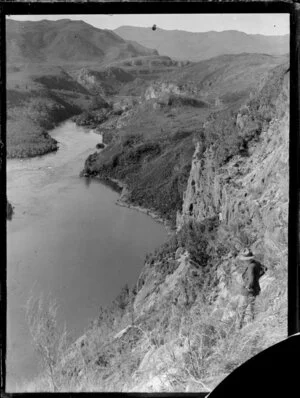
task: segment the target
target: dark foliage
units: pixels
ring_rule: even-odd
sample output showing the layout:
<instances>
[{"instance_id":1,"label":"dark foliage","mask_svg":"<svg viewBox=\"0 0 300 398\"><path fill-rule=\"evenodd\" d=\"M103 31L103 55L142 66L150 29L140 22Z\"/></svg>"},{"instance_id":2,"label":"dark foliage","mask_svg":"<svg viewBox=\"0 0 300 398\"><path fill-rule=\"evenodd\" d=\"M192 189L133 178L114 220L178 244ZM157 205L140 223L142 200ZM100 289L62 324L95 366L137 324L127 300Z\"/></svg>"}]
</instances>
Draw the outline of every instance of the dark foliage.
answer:
<instances>
[{"instance_id":1,"label":"dark foliage","mask_svg":"<svg viewBox=\"0 0 300 398\"><path fill-rule=\"evenodd\" d=\"M202 222L191 221L185 224L184 225L178 234L178 239L179 245L188 251L190 255L192 260L196 262L197 265L201 267L205 267L208 263L210 257L209 250L209 242L212 240L215 233L217 224L215 219L208 219Z\"/></svg>"},{"instance_id":2,"label":"dark foliage","mask_svg":"<svg viewBox=\"0 0 300 398\"><path fill-rule=\"evenodd\" d=\"M85 111L79 115L78 116L74 116L73 119L77 125L82 126L87 126L91 128L95 128L102 123L106 121L109 115L108 116L108 111L105 109L102 109L98 110L91 110Z\"/></svg>"},{"instance_id":3,"label":"dark foliage","mask_svg":"<svg viewBox=\"0 0 300 398\"><path fill-rule=\"evenodd\" d=\"M7 201L6 212L6 216L7 220L12 220L13 212L13 207L9 201Z\"/></svg>"}]
</instances>

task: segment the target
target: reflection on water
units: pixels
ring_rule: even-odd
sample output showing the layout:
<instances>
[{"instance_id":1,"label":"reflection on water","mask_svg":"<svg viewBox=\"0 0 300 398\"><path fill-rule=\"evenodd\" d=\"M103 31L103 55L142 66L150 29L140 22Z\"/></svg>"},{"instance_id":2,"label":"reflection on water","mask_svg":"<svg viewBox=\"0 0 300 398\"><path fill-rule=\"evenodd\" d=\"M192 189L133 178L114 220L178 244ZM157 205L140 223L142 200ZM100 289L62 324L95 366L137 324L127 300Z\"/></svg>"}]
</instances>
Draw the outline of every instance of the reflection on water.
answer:
<instances>
[{"instance_id":1,"label":"reflection on water","mask_svg":"<svg viewBox=\"0 0 300 398\"><path fill-rule=\"evenodd\" d=\"M135 282L141 269L145 254L164 242L167 237L165 229L146 215L127 208L114 205L118 194L96 180L78 177L88 155L96 151L95 147L101 140L101 136L90 133L70 122L66 122L51 133L61 144L58 152L41 157L24 160L8 160L7 165L7 183L8 197L15 208L13 220L7 225L7 286L8 290L7 335L7 387L10 391L25 378L31 379L37 372L38 368L36 355L33 351L24 317L24 305L33 287L36 293L42 292L54 296L60 305L59 320L65 321L74 338L80 335L96 315L100 305L106 305L115 297L125 283L131 284Z\"/></svg>"}]
</instances>

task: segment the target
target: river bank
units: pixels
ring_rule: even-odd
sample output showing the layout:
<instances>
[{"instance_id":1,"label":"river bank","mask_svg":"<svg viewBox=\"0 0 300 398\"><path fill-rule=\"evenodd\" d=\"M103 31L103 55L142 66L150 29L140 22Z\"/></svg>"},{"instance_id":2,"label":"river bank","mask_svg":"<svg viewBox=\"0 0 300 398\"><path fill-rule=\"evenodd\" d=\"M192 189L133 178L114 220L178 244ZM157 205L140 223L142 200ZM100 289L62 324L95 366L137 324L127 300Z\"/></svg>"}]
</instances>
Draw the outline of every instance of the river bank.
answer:
<instances>
[{"instance_id":1,"label":"river bank","mask_svg":"<svg viewBox=\"0 0 300 398\"><path fill-rule=\"evenodd\" d=\"M121 182L121 181L114 179L112 179L113 182L119 185L122 189L120 196L116 202L117 205L122 207L126 207L140 212L146 214L157 222L163 224L165 227L168 234L169 235L171 235L174 231L174 229L168 221L164 219L156 212L154 210L132 204L128 199L128 188L126 184Z\"/></svg>"},{"instance_id":2,"label":"river bank","mask_svg":"<svg viewBox=\"0 0 300 398\"><path fill-rule=\"evenodd\" d=\"M59 151L39 157L21 160L12 159L7 162L7 194L14 208L14 214L11 221L7 223L7 316L8 320L7 363L7 388L12 392L23 379L32 380L39 371L38 360L32 346L23 308L33 287L35 296L42 294L47 298L49 294L59 302L58 321L66 324L74 339L82 335L89 322L97 318L100 306L107 306L113 301L127 282L129 286L135 283L140 273L146 254L154 250L167 240L167 235L164 227L145 215L116 205L118 194L96 179L85 180L79 177L80 170L85 159L100 141L99 136L68 121L50 133L59 141Z\"/></svg>"},{"instance_id":3,"label":"river bank","mask_svg":"<svg viewBox=\"0 0 300 398\"><path fill-rule=\"evenodd\" d=\"M128 193L129 191L127 185L123 182L117 179L106 177L105 179L98 176L92 176L92 177L87 174L82 173L81 176L88 179L96 179L105 185L110 187L120 195L118 199L116 200L115 204L121 207L125 207L146 214L158 223L163 224L168 234L171 235L175 231L170 222L164 219L156 212L154 210L132 204L128 198Z\"/></svg>"}]
</instances>

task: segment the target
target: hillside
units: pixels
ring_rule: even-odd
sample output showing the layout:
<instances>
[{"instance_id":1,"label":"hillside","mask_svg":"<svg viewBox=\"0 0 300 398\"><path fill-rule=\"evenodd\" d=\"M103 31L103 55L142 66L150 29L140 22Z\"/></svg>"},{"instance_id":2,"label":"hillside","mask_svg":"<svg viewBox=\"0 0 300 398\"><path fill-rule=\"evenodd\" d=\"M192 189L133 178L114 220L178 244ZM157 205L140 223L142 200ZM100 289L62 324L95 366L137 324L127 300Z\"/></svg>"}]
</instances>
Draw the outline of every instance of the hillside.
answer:
<instances>
[{"instance_id":1,"label":"hillside","mask_svg":"<svg viewBox=\"0 0 300 398\"><path fill-rule=\"evenodd\" d=\"M240 364L263 349L286 337L287 300L286 291L287 265L288 148L289 118L288 114L289 86L288 66L284 65L272 70L259 93L231 115L231 124L227 126L228 114L217 113L204 130L204 135L199 136L194 155L182 207L177 216L177 232L168 243L147 258L143 270L135 287L128 294L126 310L113 311L116 327L112 328L108 338L104 337L104 330L109 324L109 317L100 315L99 319L81 340L81 352L92 365L82 372L94 381L86 386L83 378L81 382L82 388L129 391L157 392L166 391L207 391ZM261 283L262 292L257 299L255 319L239 329L238 322L241 305L239 290L244 265L238 261L237 254L245 247L251 247L257 257L269 268ZM238 139L236 145L229 135ZM224 151L228 151L225 157L220 156ZM98 349L97 355L92 354Z\"/></svg>"},{"instance_id":2,"label":"hillside","mask_svg":"<svg viewBox=\"0 0 300 398\"><path fill-rule=\"evenodd\" d=\"M184 392L210 391L221 380L243 362L262 350L286 337L287 303L287 252L289 97L289 65L285 63L269 69L252 94L242 103L218 107L203 103L198 107L174 85L161 87L161 95L147 99L136 112L143 110L143 119L131 109L111 123L112 130L105 124L112 144L102 153L102 161L95 155L89 158L85 167L93 175L104 173L125 180L130 187L130 176L135 179L137 194L150 195L154 188L156 198L168 190L167 182L173 182L168 197L173 196L181 181L181 204L164 202L177 211L176 228L168 242L146 257L143 269L136 284L130 288L126 287L108 308L101 308L98 316L82 337L68 347L60 357L54 370L57 389L61 391ZM240 289L245 264L238 259L238 254L246 247L250 248L268 269L260 282L261 292L256 299L254 320L249 319L240 327L242 305ZM52 389L45 374L37 378L30 386L30 390L39 391ZM163 126L163 131L154 126L151 130L150 123L154 108L158 116L157 124ZM174 129L165 120L180 123L179 114L184 115L183 124ZM205 122L195 119L195 108ZM128 126L131 133L124 134Z\"/></svg>"},{"instance_id":3,"label":"hillside","mask_svg":"<svg viewBox=\"0 0 300 398\"><path fill-rule=\"evenodd\" d=\"M125 40L135 40L144 46L151 48L155 48L161 55L165 55L178 60L183 60L198 61L208 59L223 54L253 53L270 54L274 55L279 54L287 54L289 51L289 36L274 36L252 35L237 31L231 31L217 32L213 31L201 33L197 33L177 30L166 30L158 28L154 31L150 28L127 26L121 26L114 31Z\"/></svg>"},{"instance_id":4,"label":"hillside","mask_svg":"<svg viewBox=\"0 0 300 398\"><path fill-rule=\"evenodd\" d=\"M75 21L64 19L63 20L53 21L44 20L36 22L20 22L12 20L7 20L7 60L8 64L14 64L28 62L56 64L72 63L81 61L87 63L92 62L103 63L126 58L147 55L157 55L157 51L148 49L139 44L132 42L128 42L120 37L114 32L107 30L98 29L82 21Z\"/></svg>"},{"instance_id":5,"label":"hillside","mask_svg":"<svg viewBox=\"0 0 300 398\"><path fill-rule=\"evenodd\" d=\"M53 308L44 309L33 297L32 324L42 339L42 353L50 358L50 375L42 370L35 380L20 387L31 391L92 392L191 392L208 391L244 361L286 336L287 304L287 256L289 97L289 63L285 38L265 38L233 32L198 34L190 38L188 32L150 31L164 35L163 47L169 43L169 51L181 50L180 56L161 55L130 38L126 41L113 32L94 28L82 22L65 21L8 23L7 112L7 157L24 157L40 155L57 149L58 145L47 132L58 123L71 117L79 124L92 128L102 136L105 148L90 155L82 166L81 178L96 178L120 192L118 204L144 212L166 225L169 236L168 242L146 256L140 275L134 286L126 286L108 307L99 309L99 314L76 341L60 328ZM248 247L268 269L261 279L261 292L255 300L255 318L240 324L243 307L241 289L245 267L237 255ZM275 55L259 53L268 47L270 52L276 47ZM140 32L141 41L149 33L146 28ZM242 53L225 54L221 51L240 51L243 43ZM11 218L13 208L8 203L7 214ZM186 61L192 52L196 62ZM213 58L199 60L199 53L202 57L217 55ZM184 45L187 39L192 47Z\"/></svg>"},{"instance_id":6,"label":"hillside","mask_svg":"<svg viewBox=\"0 0 300 398\"><path fill-rule=\"evenodd\" d=\"M174 226L176 219L176 212L182 207L182 191L185 186L190 167L190 160L194 145L194 141L211 113L227 109L229 107L232 112L236 111L244 101L255 94L270 70L285 59L269 56L243 54L234 56L223 56L183 67L179 71L163 75L145 88L139 105L128 111L114 124L110 121L99 126L99 131L104 133L104 140L113 135L114 144L108 147L100 154L94 154L87 159L83 173L87 175L93 175L106 180L111 178L120 180L127 185L128 190L122 199L134 205L151 209Z\"/></svg>"},{"instance_id":7,"label":"hillside","mask_svg":"<svg viewBox=\"0 0 300 398\"><path fill-rule=\"evenodd\" d=\"M253 96L256 88L254 82L259 82L263 78L270 68L288 61L288 56L272 56L264 54L249 54L243 53L236 55L223 55L204 61L199 62L173 72L169 75L169 79L177 82L177 84L185 87L189 87L195 93L201 93L202 97L209 101L216 101L226 104L245 100L252 92Z\"/></svg>"},{"instance_id":8,"label":"hillside","mask_svg":"<svg viewBox=\"0 0 300 398\"><path fill-rule=\"evenodd\" d=\"M41 155L45 153L57 150L57 143L54 139L50 137L47 131L54 127L58 123L74 115L81 113L83 109L87 109L91 104L93 97L84 87L79 84L65 71L59 67L38 66L22 69L18 68L13 72L7 73L7 157L24 157Z\"/></svg>"},{"instance_id":9,"label":"hillside","mask_svg":"<svg viewBox=\"0 0 300 398\"><path fill-rule=\"evenodd\" d=\"M127 42L111 31L98 29L82 21L60 20L56 21L20 22L8 19L6 26L7 50L7 157L24 157L41 155L58 149L57 142L50 137L47 131L63 120L84 112L83 118L89 118L89 112L97 106L107 109L114 96L124 89L121 95L140 95L145 82L158 77L163 73L173 71L182 65L166 57L159 56L156 50L150 50L135 42Z\"/></svg>"}]
</instances>

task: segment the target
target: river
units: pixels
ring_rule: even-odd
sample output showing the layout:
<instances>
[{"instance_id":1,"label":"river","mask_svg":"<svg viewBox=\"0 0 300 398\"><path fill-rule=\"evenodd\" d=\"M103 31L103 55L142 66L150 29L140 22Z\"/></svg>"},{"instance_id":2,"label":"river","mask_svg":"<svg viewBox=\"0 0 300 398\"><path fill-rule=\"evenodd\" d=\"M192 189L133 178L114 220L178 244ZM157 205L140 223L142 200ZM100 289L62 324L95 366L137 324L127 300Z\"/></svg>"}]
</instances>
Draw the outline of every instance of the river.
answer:
<instances>
[{"instance_id":1,"label":"river","mask_svg":"<svg viewBox=\"0 0 300 398\"><path fill-rule=\"evenodd\" d=\"M137 279L143 264L145 254L152 251L167 239L167 233L164 227L145 214L115 204L118 194L98 181L80 178L79 174L88 155L96 151L95 147L101 140L101 136L67 121L49 133L59 142L59 151L40 157L22 160L7 160L7 196L15 208L12 221L7 224L7 391L15 391L25 382L37 375L39 368L37 357L33 349L25 319L24 306L32 290L34 295L44 294L55 298L59 305L58 317L60 322L65 322L73 338L79 337L97 315L100 306L109 304L116 296L125 283L132 285Z\"/></svg>"}]
</instances>

